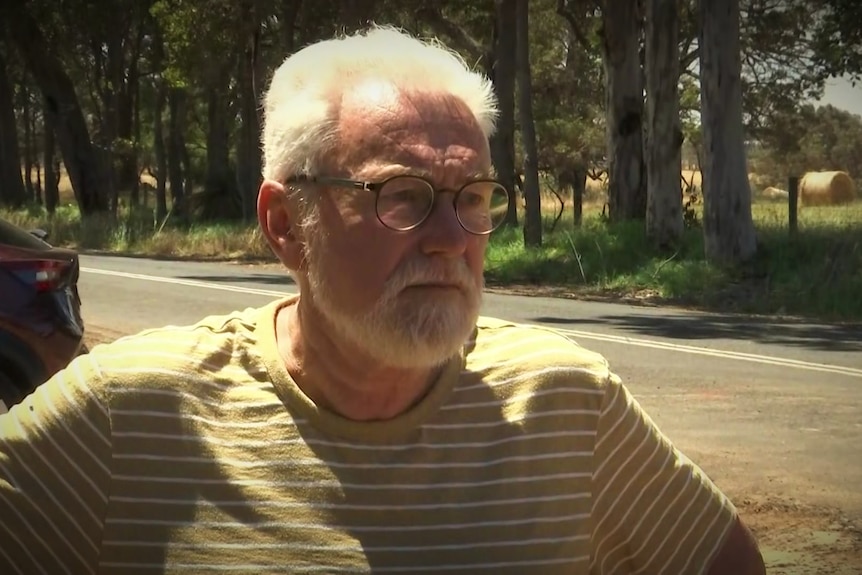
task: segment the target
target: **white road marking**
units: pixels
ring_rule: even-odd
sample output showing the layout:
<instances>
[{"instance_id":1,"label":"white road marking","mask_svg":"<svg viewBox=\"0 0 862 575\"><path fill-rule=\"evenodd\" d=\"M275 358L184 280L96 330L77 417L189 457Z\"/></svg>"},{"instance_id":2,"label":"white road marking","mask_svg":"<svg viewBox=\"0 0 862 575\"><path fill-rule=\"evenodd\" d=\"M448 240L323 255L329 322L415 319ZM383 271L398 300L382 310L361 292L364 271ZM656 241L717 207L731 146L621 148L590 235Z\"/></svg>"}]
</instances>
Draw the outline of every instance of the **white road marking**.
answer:
<instances>
[{"instance_id":1,"label":"white road marking","mask_svg":"<svg viewBox=\"0 0 862 575\"><path fill-rule=\"evenodd\" d=\"M601 341L700 355L730 359L787 367L839 374L862 378L862 369L844 366L803 361L794 359L770 356L684 345L652 340L632 338L629 337L566 329L556 329L560 332L573 338L591 339Z\"/></svg>"},{"instance_id":2,"label":"white road marking","mask_svg":"<svg viewBox=\"0 0 862 575\"><path fill-rule=\"evenodd\" d=\"M83 272L101 275L105 275L147 281L180 285L232 292L277 297L284 297L291 292L248 288L243 288L234 286L217 284L208 282L139 274L99 269L84 267L79 268Z\"/></svg>"},{"instance_id":3,"label":"white road marking","mask_svg":"<svg viewBox=\"0 0 862 575\"><path fill-rule=\"evenodd\" d=\"M654 340L633 338L615 335L576 330L556 328L560 333L579 339L590 339L600 341L713 357L829 373L833 373L862 379L862 369L837 365L803 361L794 359L678 344ZM196 287L208 289L275 297L284 297L291 292L230 286L195 280L190 280L82 267L81 271L87 273L119 277L130 279Z\"/></svg>"}]
</instances>

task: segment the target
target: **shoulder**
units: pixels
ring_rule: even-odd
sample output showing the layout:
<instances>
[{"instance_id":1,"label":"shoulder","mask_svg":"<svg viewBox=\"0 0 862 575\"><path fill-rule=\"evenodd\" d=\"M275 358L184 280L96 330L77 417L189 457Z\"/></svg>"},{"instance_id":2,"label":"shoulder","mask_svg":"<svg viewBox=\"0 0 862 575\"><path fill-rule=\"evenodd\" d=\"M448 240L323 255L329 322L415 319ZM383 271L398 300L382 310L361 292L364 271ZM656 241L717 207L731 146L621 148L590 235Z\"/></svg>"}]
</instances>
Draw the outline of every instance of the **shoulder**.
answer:
<instances>
[{"instance_id":1,"label":"shoulder","mask_svg":"<svg viewBox=\"0 0 862 575\"><path fill-rule=\"evenodd\" d=\"M520 389L526 387L533 393L540 391L557 394L576 392L594 397L590 402L600 401L606 391L607 385L615 379L605 358L599 353L586 349L560 331L542 326L525 324L487 317L481 317L477 323L476 335L467 357L467 370L483 374L484 378L491 381L506 381Z\"/></svg>"},{"instance_id":2,"label":"shoulder","mask_svg":"<svg viewBox=\"0 0 862 575\"><path fill-rule=\"evenodd\" d=\"M609 366L607 360L599 353L586 349L560 331L552 328L509 321L482 316L477 323L475 346L471 353L475 359L479 359L481 364L515 364L521 366L545 366L552 369L559 367L564 367L592 373L604 378L609 377Z\"/></svg>"},{"instance_id":3,"label":"shoulder","mask_svg":"<svg viewBox=\"0 0 862 575\"><path fill-rule=\"evenodd\" d=\"M160 387L177 385L180 379L187 382L197 379L206 380L247 372L260 362L256 361L255 347L259 334L259 327L264 309L251 308L229 314L208 316L191 325L174 325L145 330L133 335L120 338L112 342L95 346L86 357L107 388L103 391L110 394L120 388L130 386Z\"/></svg>"}]
</instances>

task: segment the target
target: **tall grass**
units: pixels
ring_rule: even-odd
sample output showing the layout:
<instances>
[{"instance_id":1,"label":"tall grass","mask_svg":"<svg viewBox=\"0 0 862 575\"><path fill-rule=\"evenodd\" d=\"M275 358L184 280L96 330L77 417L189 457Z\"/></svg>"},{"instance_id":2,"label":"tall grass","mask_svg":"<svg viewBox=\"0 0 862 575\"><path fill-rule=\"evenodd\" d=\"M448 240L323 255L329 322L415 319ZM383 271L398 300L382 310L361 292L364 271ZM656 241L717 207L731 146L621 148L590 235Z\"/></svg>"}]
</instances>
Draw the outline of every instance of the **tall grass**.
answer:
<instances>
[{"instance_id":1,"label":"tall grass","mask_svg":"<svg viewBox=\"0 0 862 575\"><path fill-rule=\"evenodd\" d=\"M542 293L544 288L556 286L574 294L627 296L721 310L754 313L807 315L832 320L862 320L862 200L848 206L800 208L798 212L798 233L790 235L787 204L759 201L753 205L753 216L758 235L759 251L755 260L742 267L729 269L710 264L705 260L702 229L695 227L686 230L681 246L676 253L661 252L644 240L643 226L639 223L606 224L601 217L599 205L590 206L585 212L583 224L575 228L571 214L564 213L552 232L546 232L541 249L525 250L520 229L504 229L493 236L488 250L486 279L491 286L529 285L531 293ZM548 205L544 227L550 231L555 213ZM694 206L696 218L702 218L701 206Z\"/></svg>"},{"instance_id":2,"label":"tall grass","mask_svg":"<svg viewBox=\"0 0 862 575\"><path fill-rule=\"evenodd\" d=\"M48 232L51 243L88 251L104 251L130 255L146 255L160 257L195 258L226 260L247 259L271 259L272 255L261 233L256 225L233 222L215 222L199 223L183 226L171 221L161 222L156 220L151 210L124 210L116 218L107 214L81 219L77 207L63 206L51 217L37 205L24 210L14 211L0 211L0 217L26 229L39 228Z\"/></svg>"}]
</instances>

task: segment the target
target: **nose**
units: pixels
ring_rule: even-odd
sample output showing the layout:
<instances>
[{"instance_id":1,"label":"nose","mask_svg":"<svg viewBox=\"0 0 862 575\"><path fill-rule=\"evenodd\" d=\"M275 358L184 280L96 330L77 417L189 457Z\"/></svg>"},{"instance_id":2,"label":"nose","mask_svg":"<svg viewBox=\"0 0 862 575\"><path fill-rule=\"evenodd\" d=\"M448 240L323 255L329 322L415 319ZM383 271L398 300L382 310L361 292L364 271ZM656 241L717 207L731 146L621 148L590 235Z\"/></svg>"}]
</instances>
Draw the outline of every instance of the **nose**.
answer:
<instances>
[{"instance_id":1,"label":"nose","mask_svg":"<svg viewBox=\"0 0 862 575\"><path fill-rule=\"evenodd\" d=\"M420 245L423 252L428 255L438 255L450 257L459 257L465 252L468 239L468 232L461 226L456 213L452 194L442 193L437 198L433 209L427 220L420 228L422 235Z\"/></svg>"}]
</instances>

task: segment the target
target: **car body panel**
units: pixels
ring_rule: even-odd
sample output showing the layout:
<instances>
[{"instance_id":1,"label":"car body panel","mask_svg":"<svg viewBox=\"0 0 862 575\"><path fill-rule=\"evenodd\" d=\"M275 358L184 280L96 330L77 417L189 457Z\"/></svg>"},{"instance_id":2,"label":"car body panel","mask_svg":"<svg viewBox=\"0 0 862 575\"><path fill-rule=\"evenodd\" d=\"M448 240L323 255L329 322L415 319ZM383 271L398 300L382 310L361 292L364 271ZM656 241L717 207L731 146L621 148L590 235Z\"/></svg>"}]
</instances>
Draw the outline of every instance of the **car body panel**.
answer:
<instances>
[{"instance_id":1,"label":"car body panel","mask_svg":"<svg viewBox=\"0 0 862 575\"><path fill-rule=\"evenodd\" d=\"M5 399L7 405L19 399L65 366L85 349L83 344L84 324L81 315L81 302L77 286L80 268L77 253L72 250L55 247L32 234L0 219L0 370L19 387L18 394L0 392L0 399Z\"/></svg>"}]
</instances>

